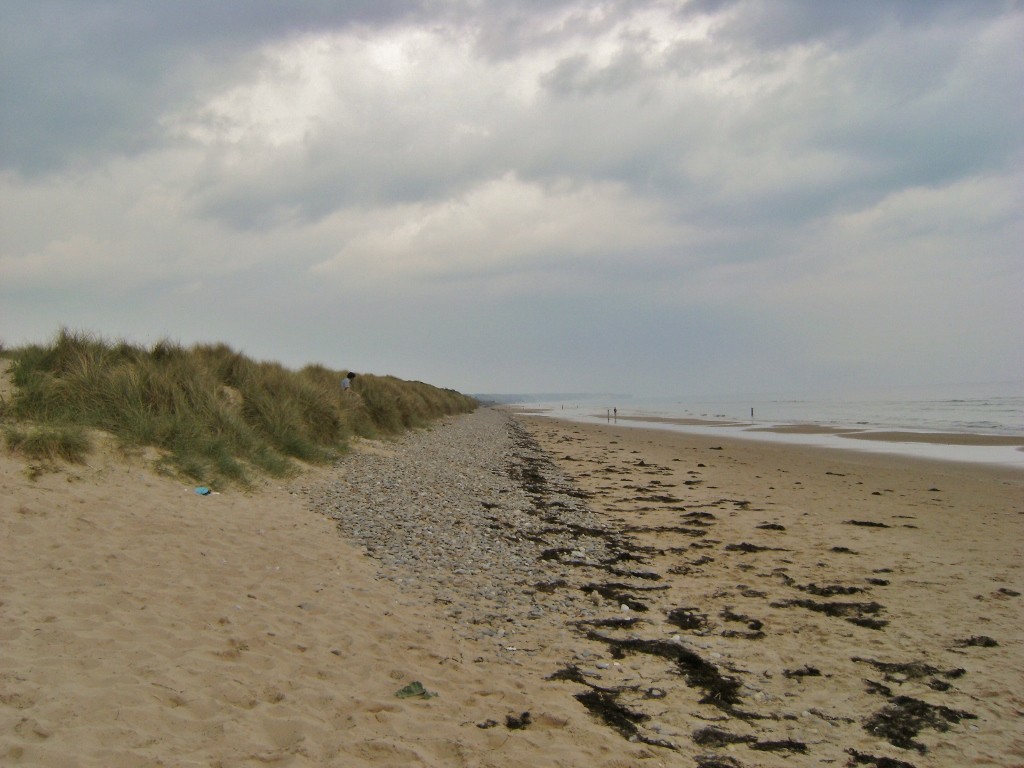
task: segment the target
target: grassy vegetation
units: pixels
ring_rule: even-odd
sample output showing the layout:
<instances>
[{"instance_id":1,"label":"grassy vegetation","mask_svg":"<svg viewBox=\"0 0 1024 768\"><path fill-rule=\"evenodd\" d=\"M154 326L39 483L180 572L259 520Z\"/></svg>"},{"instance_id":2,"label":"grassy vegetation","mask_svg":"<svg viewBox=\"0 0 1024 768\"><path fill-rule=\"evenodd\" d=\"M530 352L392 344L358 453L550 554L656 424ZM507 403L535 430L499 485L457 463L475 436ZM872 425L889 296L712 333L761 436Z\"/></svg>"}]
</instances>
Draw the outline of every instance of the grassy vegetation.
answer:
<instances>
[{"instance_id":1,"label":"grassy vegetation","mask_svg":"<svg viewBox=\"0 0 1024 768\"><path fill-rule=\"evenodd\" d=\"M4 436L9 449L29 459L50 462L58 460L74 463L83 463L91 448L91 442L86 431L79 427L36 427L27 429L14 426L9 426L4 429Z\"/></svg>"},{"instance_id":2,"label":"grassy vegetation","mask_svg":"<svg viewBox=\"0 0 1024 768\"><path fill-rule=\"evenodd\" d=\"M351 436L378 437L425 425L441 416L473 410L476 401L456 392L385 376L358 375L348 393L341 390L340 381L345 372L314 365L295 372L275 363L254 361L224 345L201 345L187 348L165 340L148 349L125 343L112 343L90 335L62 330L50 344L2 350L13 362L14 397L1 406L0 417L9 425L5 432L9 448L25 453L42 450L47 456L82 456L88 449L87 442L65 455L59 444L73 445L73 434L85 437L87 427L106 431L128 446L153 446L162 450L173 467L189 477L209 483L248 480L254 472L281 476L295 469L294 459L310 463L328 462L343 452Z\"/></svg>"}]
</instances>

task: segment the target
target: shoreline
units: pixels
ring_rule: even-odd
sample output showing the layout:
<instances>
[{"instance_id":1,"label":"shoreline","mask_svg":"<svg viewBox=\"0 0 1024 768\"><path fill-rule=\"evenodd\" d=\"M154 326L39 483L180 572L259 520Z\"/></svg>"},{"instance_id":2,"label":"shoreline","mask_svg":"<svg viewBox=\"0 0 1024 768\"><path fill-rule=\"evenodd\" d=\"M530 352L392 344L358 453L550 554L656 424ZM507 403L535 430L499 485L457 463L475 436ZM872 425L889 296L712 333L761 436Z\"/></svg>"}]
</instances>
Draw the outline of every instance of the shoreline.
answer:
<instances>
[{"instance_id":1,"label":"shoreline","mask_svg":"<svg viewBox=\"0 0 1024 768\"><path fill-rule=\"evenodd\" d=\"M618 425L678 432L684 434L763 442L781 445L806 445L820 449L872 453L974 465L989 465L1016 468L1024 472L1024 436L991 434L916 431L861 427L845 427L814 423L796 423L760 425L755 422L620 414L615 418L597 414L561 415L552 409L505 407L506 411L520 415L564 420L573 423Z\"/></svg>"}]
</instances>

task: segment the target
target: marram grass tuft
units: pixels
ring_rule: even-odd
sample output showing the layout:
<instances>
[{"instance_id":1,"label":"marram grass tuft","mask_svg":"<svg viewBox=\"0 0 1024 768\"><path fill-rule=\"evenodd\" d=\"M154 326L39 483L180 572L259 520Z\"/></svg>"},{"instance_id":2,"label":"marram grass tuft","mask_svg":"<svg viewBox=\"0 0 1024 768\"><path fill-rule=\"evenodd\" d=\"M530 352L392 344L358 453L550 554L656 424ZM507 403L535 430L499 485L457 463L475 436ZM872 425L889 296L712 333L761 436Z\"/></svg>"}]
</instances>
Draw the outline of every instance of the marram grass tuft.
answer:
<instances>
[{"instance_id":1,"label":"marram grass tuft","mask_svg":"<svg viewBox=\"0 0 1024 768\"><path fill-rule=\"evenodd\" d=\"M386 376L358 375L347 392L339 384L347 371L334 371L316 364L295 372L275 363L254 361L222 344L185 347L164 339L148 349L123 342L111 343L85 333L62 330L51 343L4 350L13 363L14 395L1 417L10 424L8 444L17 451L29 451L25 423L41 434L33 440L55 442L59 430L78 430L83 437L87 427L106 431L126 445L153 446L165 452L168 462L184 475L208 483L219 481L247 482L253 473L285 476L295 469L295 460L310 463L329 462L345 450L349 437L381 437L428 424L439 417L474 410L476 401L457 392ZM71 449L69 456L88 453L87 440L84 448Z\"/></svg>"}]
</instances>

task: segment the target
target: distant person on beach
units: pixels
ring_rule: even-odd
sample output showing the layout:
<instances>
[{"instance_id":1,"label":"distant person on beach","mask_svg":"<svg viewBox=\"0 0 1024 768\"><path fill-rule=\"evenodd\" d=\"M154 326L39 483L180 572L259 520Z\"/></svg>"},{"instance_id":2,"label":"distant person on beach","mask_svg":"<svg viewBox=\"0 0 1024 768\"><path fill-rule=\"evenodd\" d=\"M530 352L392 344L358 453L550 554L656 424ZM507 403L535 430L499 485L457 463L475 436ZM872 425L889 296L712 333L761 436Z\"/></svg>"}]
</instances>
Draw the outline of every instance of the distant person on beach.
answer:
<instances>
[{"instance_id":1,"label":"distant person on beach","mask_svg":"<svg viewBox=\"0 0 1024 768\"><path fill-rule=\"evenodd\" d=\"M351 382L357 375L353 372L349 372L346 376L342 378L341 383L341 387L344 394L349 391L351 387Z\"/></svg>"}]
</instances>

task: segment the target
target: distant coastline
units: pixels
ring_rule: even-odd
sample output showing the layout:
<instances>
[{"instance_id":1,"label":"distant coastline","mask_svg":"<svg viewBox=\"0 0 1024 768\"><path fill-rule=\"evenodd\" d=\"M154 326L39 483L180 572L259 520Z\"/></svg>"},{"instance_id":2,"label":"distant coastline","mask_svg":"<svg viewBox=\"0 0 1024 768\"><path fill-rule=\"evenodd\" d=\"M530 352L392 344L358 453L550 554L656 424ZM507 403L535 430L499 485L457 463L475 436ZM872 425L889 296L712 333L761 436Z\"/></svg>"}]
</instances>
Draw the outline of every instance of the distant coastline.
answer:
<instances>
[{"instance_id":1,"label":"distant coastline","mask_svg":"<svg viewBox=\"0 0 1024 768\"><path fill-rule=\"evenodd\" d=\"M593 424L614 421L621 426L643 427L730 438L853 451L902 455L912 458L1024 468L1024 397L997 397L968 400L872 401L772 401L701 403L632 400L601 396L579 403L537 400L515 402L536 414Z\"/></svg>"},{"instance_id":2,"label":"distant coastline","mask_svg":"<svg viewBox=\"0 0 1024 768\"><path fill-rule=\"evenodd\" d=\"M468 395L481 402L487 404L509 405L514 404L557 403L564 402L591 402L599 399L620 400L628 400L630 395L611 393L594 393L534 393L530 394L514 393L475 393Z\"/></svg>"}]
</instances>

